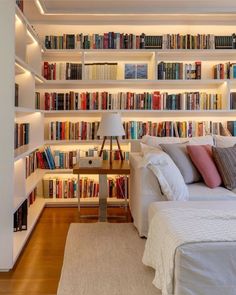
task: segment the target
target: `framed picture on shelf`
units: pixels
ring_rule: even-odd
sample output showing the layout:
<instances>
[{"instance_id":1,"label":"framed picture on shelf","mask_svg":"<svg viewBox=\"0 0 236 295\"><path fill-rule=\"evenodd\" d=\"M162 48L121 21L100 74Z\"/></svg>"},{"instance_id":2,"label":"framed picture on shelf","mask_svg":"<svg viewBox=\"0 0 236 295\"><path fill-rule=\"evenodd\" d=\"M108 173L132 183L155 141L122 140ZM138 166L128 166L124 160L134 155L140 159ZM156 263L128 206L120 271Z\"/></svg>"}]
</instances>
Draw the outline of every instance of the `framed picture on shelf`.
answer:
<instances>
[{"instance_id":1,"label":"framed picture on shelf","mask_svg":"<svg viewBox=\"0 0 236 295\"><path fill-rule=\"evenodd\" d=\"M148 64L137 64L137 79L148 79Z\"/></svg>"},{"instance_id":2,"label":"framed picture on shelf","mask_svg":"<svg viewBox=\"0 0 236 295\"><path fill-rule=\"evenodd\" d=\"M136 79L136 64L125 64L125 79Z\"/></svg>"},{"instance_id":3,"label":"framed picture on shelf","mask_svg":"<svg viewBox=\"0 0 236 295\"><path fill-rule=\"evenodd\" d=\"M148 79L148 65L146 64L125 64L125 79Z\"/></svg>"}]
</instances>

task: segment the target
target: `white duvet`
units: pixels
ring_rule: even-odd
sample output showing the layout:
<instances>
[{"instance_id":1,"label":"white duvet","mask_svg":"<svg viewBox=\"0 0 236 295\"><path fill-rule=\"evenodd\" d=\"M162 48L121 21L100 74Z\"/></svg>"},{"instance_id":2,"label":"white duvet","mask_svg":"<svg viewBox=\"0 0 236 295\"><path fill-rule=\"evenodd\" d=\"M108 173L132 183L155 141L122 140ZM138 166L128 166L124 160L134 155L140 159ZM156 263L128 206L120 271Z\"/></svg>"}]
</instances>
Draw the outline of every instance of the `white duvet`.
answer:
<instances>
[{"instance_id":1,"label":"white duvet","mask_svg":"<svg viewBox=\"0 0 236 295\"><path fill-rule=\"evenodd\" d=\"M236 241L236 211L230 211L202 209L196 209L190 208L186 209L178 208L171 208L160 210L156 213L151 222L143 256L143 263L155 269L155 275L153 283L157 288L161 289L163 295L170 295L174 294L174 287L173 283L174 279L174 262L176 249L180 246L188 243L201 242L219 242Z\"/></svg>"}]
</instances>

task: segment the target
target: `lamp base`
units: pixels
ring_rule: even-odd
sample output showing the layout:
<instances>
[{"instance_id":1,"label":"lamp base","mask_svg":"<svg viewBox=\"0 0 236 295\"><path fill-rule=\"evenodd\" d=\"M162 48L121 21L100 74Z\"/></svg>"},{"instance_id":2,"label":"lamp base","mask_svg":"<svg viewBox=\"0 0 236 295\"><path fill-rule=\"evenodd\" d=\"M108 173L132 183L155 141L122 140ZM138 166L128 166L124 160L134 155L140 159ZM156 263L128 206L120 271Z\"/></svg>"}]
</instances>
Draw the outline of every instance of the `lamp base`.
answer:
<instances>
[{"instance_id":1,"label":"lamp base","mask_svg":"<svg viewBox=\"0 0 236 295\"><path fill-rule=\"evenodd\" d=\"M117 143L118 149L120 156L121 161L125 160L124 159L121 149L119 141L117 135L115 138ZM104 146L107 139L107 136L104 136L104 137L101 149L99 153L99 157L101 157L104 150ZM112 136L110 136L110 165L112 165Z\"/></svg>"}]
</instances>

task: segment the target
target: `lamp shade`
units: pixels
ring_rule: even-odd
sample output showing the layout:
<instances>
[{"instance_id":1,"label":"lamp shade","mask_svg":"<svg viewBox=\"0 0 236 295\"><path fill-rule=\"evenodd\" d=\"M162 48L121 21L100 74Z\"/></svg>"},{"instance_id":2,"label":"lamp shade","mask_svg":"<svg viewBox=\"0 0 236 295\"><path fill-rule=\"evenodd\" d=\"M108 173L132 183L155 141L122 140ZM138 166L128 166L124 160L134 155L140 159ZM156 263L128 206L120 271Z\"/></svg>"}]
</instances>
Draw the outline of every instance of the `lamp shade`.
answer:
<instances>
[{"instance_id":1,"label":"lamp shade","mask_svg":"<svg viewBox=\"0 0 236 295\"><path fill-rule=\"evenodd\" d=\"M101 120L97 133L98 136L121 136L125 135L124 129L123 126L121 119L121 117L119 113L104 113L102 116Z\"/></svg>"}]
</instances>

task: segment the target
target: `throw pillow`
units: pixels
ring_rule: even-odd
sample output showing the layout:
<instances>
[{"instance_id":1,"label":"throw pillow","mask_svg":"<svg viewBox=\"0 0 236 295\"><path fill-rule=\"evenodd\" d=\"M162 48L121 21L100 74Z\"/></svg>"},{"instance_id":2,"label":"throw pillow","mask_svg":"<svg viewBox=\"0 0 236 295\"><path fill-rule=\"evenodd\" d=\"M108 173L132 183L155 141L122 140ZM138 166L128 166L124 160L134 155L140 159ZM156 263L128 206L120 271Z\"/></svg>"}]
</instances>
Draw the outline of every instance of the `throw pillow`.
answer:
<instances>
[{"instance_id":1,"label":"throw pillow","mask_svg":"<svg viewBox=\"0 0 236 295\"><path fill-rule=\"evenodd\" d=\"M140 164L141 167L145 166L149 168L154 174L156 176L161 188L162 192L169 201L179 201L177 200L185 201L189 199L189 194L188 189L181 174L179 170L173 161L166 153L159 149L144 153L143 160Z\"/></svg>"},{"instance_id":2,"label":"throw pillow","mask_svg":"<svg viewBox=\"0 0 236 295\"><path fill-rule=\"evenodd\" d=\"M190 158L187 151L187 144L160 144L161 148L170 156L175 163L176 165L179 169L183 177L186 184L190 184L195 182L199 182L201 180L201 176L195 167Z\"/></svg>"},{"instance_id":3,"label":"throw pillow","mask_svg":"<svg viewBox=\"0 0 236 295\"><path fill-rule=\"evenodd\" d=\"M200 173L205 183L208 187L213 188L220 186L222 182L221 178L213 159L211 146L207 145L187 145L187 150L189 154L192 161Z\"/></svg>"},{"instance_id":4,"label":"throw pillow","mask_svg":"<svg viewBox=\"0 0 236 295\"><path fill-rule=\"evenodd\" d=\"M216 147L223 148L231 147L235 145L236 143L236 137L232 136L226 136L214 135L215 145Z\"/></svg>"},{"instance_id":5,"label":"throw pillow","mask_svg":"<svg viewBox=\"0 0 236 295\"><path fill-rule=\"evenodd\" d=\"M236 188L236 147L221 148L213 147L213 156L223 181L225 187L231 190L235 188Z\"/></svg>"}]
</instances>

